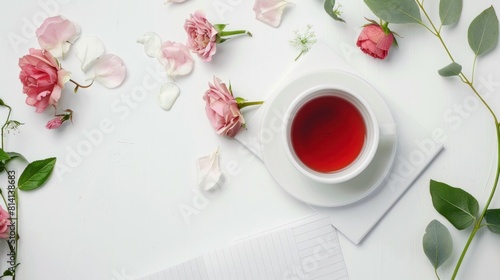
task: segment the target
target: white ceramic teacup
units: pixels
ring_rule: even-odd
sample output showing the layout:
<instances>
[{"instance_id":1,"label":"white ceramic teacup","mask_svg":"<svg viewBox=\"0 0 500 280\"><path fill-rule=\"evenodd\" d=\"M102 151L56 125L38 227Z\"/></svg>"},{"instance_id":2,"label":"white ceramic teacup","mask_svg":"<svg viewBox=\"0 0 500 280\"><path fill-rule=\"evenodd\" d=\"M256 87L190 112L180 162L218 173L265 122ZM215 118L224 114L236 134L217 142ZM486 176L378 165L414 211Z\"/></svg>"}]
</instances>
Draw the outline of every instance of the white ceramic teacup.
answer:
<instances>
[{"instance_id":1,"label":"white ceramic teacup","mask_svg":"<svg viewBox=\"0 0 500 280\"><path fill-rule=\"evenodd\" d=\"M313 180L331 184L340 183L351 179L361 173L369 164L372 160L377 150L378 145L381 132L381 128L378 123L376 116L373 110L363 97L351 90L334 85L319 85L300 94L294 101L288 109L285 120L283 124L284 134L283 140L285 150L289 159L296 169ZM328 99L323 98L317 101L318 98L330 96L338 97L328 100L341 100L340 106L352 108L352 106L360 113L355 115L360 123L359 114L364 125L364 140L361 144L359 138L357 142L356 147L360 147L359 152L347 165L339 169L326 171L324 170L319 171L312 168L303 162L297 154L294 145L292 138L292 125L298 113L306 104L315 99L317 104ZM394 131L383 129L382 134L394 134ZM346 152L341 149L350 149L345 145L339 148L339 153ZM312 148L315 149L325 145L313 145ZM313 112L310 108L313 105L308 105L309 109L303 110ZM352 133L343 131L339 131L339 133ZM358 132L356 138L362 137ZM351 139L346 134L345 139ZM315 123L311 123L310 126L314 127ZM314 151L317 155L320 152Z\"/></svg>"}]
</instances>

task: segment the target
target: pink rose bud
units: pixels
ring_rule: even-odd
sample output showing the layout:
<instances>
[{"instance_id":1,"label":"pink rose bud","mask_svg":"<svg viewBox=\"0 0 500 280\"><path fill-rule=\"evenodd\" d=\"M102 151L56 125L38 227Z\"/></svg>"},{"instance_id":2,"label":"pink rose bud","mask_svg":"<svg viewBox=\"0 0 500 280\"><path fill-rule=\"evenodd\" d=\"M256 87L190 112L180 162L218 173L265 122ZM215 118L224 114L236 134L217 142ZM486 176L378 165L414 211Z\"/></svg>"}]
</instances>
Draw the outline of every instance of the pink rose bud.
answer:
<instances>
[{"instance_id":1,"label":"pink rose bud","mask_svg":"<svg viewBox=\"0 0 500 280\"><path fill-rule=\"evenodd\" d=\"M9 226L11 225L9 213L0 206L0 239L7 239L9 236Z\"/></svg>"},{"instance_id":2,"label":"pink rose bud","mask_svg":"<svg viewBox=\"0 0 500 280\"><path fill-rule=\"evenodd\" d=\"M59 128L62 124L63 122L60 117L57 117L51 120L46 124L46 128L49 129L55 129Z\"/></svg>"},{"instance_id":3,"label":"pink rose bud","mask_svg":"<svg viewBox=\"0 0 500 280\"><path fill-rule=\"evenodd\" d=\"M49 129L56 129L60 127L65 121L72 120L72 117L73 111L69 109L64 110L65 113L56 115L56 117L51 120L46 124L46 128Z\"/></svg>"},{"instance_id":4,"label":"pink rose bud","mask_svg":"<svg viewBox=\"0 0 500 280\"><path fill-rule=\"evenodd\" d=\"M36 112L43 112L50 105L56 106L65 83L69 80L70 73L63 69L61 67L56 59L47 51L31 48L28 54L19 59L19 67L22 69L18 77L23 85L23 93L27 95L26 104L36 107Z\"/></svg>"},{"instance_id":5,"label":"pink rose bud","mask_svg":"<svg viewBox=\"0 0 500 280\"><path fill-rule=\"evenodd\" d=\"M222 134L230 137L234 137L245 123L243 116L240 111L237 102L225 84L218 78L214 77L214 84L209 83L209 90L206 91L203 97L206 103L206 114L217 134Z\"/></svg>"},{"instance_id":6,"label":"pink rose bud","mask_svg":"<svg viewBox=\"0 0 500 280\"><path fill-rule=\"evenodd\" d=\"M365 53L375 58L383 59L387 56L390 49L394 42L394 36L390 30L386 26L386 30L381 26L375 23L373 23L365 26L362 31L358 38L356 45Z\"/></svg>"}]
</instances>

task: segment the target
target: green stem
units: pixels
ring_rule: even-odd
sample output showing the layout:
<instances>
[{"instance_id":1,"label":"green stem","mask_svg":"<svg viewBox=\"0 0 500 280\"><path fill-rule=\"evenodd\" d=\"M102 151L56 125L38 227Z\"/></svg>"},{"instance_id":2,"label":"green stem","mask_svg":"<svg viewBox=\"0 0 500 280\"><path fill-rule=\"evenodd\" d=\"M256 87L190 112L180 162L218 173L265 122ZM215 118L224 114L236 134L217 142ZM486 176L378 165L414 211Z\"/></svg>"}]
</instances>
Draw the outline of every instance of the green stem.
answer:
<instances>
[{"instance_id":1,"label":"green stem","mask_svg":"<svg viewBox=\"0 0 500 280\"><path fill-rule=\"evenodd\" d=\"M462 81L469 86L475 95L487 109L493 118L497 137L497 165L495 178L491 192L482 212L477 220L457 263L454 270L451 280L455 279L471 243L475 236L478 230L482 227L481 224L488 209L495 194L500 176L500 126L496 114L489 105L479 93L473 84L473 79L472 81L462 72L459 76ZM440 32L436 27L423 6L418 0L415 0L434 30L434 32L430 30L440 41L450 59L454 62L455 61L451 53L443 39ZM474 60L474 68L476 63L477 55Z\"/></svg>"},{"instance_id":2,"label":"green stem","mask_svg":"<svg viewBox=\"0 0 500 280\"><path fill-rule=\"evenodd\" d=\"M219 33L220 37L224 37L236 35L245 34L250 35L248 36L253 37L252 33L248 31L244 30L236 30L234 31L223 31Z\"/></svg>"},{"instance_id":3,"label":"green stem","mask_svg":"<svg viewBox=\"0 0 500 280\"><path fill-rule=\"evenodd\" d=\"M482 226L481 224L491 203L497 188L500 176L500 127L498 124L498 119L496 115L492 109L484 99L478 92L472 83L462 73L463 78L466 80L466 84L472 89L474 93L483 104L488 110L493 118L495 124L495 128L497 137L497 168L495 178L491 192L489 197L480 216L475 224L474 228L470 235L459 259L456 266L453 274L451 280L455 279L457 275L461 265L470 245L475 236L477 232Z\"/></svg>"},{"instance_id":4,"label":"green stem","mask_svg":"<svg viewBox=\"0 0 500 280\"><path fill-rule=\"evenodd\" d=\"M437 268L435 268L434 272L435 270L435 274L438 280L440 280L440 278L437 271Z\"/></svg>"},{"instance_id":5,"label":"green stem","mask_svg":"<svg viewBox=\"0 0 500 280\"><path fill-rule=\"evenodd\" d=\"M477 59L477 57L479 56L475 55L473 63L472 69L471 84L474 84L475 70Z\"/></svg>"},{"instance_id":6,"label":"green stem","mask_svg":"<svg viewBox=\"0 0 500 280\"><path fill-rule=\"evenodd\" d=\"M1 145L2 151L4 148L4 132L7 125L10 119L11 114L12 110L13 109L9 106L7 105L3 105L8 108L9 111L8 114L7 118L4 124L1 129Z\"/></svg>"},{"instance_id":7,"label":"green stem","mask_svg":"<svg viewBox=\"0 0 500 280\"><path fill-rule=\"evenodd\" d=\"M240 109L250 106L256 105L260 105L264 103L264 101L255 101L253 102L246 102L240 103L238 104L238 108Z\"/></svg>"},{"instance_id":8,"label":"green stem","mask_svg":"<svg viewBox=\"0 0 500 280\"><path fill-rule=\"evenodd\" d=\"M5 206L7 209L7 201L3 193L3 192L0 191L0 194L3 200Z\"/></svg>"},{"instance_id":9,"label":"green stem","mask_svg":"<svg viewBox=\"0 0 500 280\"><path fill-rule=\"evenodd\" d=\"M78 83L72 79L68 80L77 86L77 88L88 88L93 85L94 81L93 79L92 82L90 84L86 85L82 85Z\"/></svg>"},{"instance_id":10,"label":"green stem","mask_svg":"<svg viewBox=\"0 0 500 280\"><path fill-rule=\"evenodd\" d=\"M296 61L304 54L304 51L301 51L299 55L295 58L295 62Z\"/></svg>"},{"instance_id":11,"label":"green stem","mask_svg":"<svg viewBox=\"0 0 500 280\"><path fill-rule=\"evenodd\" d=\"M450 58L454 63L455 61L443 39L439 30L438 30L422 4L418 1L416 1L416 2L420 8L431 25L431 26L433 30L432 30L428 28L429 31L434 35L439 38L440 41L447 53Z\"/></svg>"}]
</instances>

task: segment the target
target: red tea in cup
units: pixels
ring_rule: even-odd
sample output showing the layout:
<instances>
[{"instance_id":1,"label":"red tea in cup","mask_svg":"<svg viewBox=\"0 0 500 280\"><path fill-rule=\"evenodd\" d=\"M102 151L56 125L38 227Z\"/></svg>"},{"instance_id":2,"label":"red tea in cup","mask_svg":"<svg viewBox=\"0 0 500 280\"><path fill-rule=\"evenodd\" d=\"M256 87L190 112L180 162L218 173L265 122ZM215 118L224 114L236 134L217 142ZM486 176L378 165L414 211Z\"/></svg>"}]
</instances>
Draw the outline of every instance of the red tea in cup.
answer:
<instances>
[{"instance_id":1,"label":"red tea in cup","mask_svg":"<svg viewBox=\"0 0 500 280\"><path fill-rule=\"evenodd\" d=\"M323 95L308 101L300 107L292 120L290 134L292 147L299 160L307 167L317 172L326 173L338 171L347 167L357 159L361 152L365 144L366 134L367 129L365 123L364 117L355 105L342 97L333 95Z\"/></svg>"}]
</instances>

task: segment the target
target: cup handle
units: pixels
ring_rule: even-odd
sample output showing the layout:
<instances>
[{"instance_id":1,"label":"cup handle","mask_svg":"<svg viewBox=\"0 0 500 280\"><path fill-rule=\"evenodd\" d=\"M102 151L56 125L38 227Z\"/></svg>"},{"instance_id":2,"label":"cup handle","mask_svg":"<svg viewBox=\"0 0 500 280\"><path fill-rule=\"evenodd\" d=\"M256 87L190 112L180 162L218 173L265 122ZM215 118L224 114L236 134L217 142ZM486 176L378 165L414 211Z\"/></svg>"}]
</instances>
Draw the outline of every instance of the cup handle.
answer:
<instances>
[{"instance_id":1,"label":"cup handle","mask_svg":"<svg viewBox=\"0 0 500 280\"><path fill-rule=\"evenodd\" d=\"M385 124L379 124L379 127L380 135L394 135L398 133L397 126L397 124L395 123L387 123Z\"/></svg>"}]
</instances>

